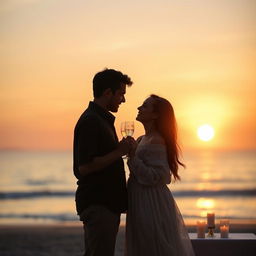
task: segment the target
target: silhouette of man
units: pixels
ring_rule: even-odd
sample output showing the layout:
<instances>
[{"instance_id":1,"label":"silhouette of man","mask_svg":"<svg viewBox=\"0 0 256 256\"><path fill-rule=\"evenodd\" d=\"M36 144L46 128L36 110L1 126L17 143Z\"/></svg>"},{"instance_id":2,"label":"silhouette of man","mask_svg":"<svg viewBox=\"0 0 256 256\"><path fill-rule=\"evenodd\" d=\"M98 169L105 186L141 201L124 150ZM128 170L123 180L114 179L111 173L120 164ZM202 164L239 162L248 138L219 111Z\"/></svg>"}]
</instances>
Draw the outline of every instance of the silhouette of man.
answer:
<instances>
[{"instance_id":1,"label":"silhouette of man","mask_svg":"<svg viewBox=\"0 0 256 256\"><path fill-rule=\"evenodd\" d=\"M120 222L120 217L121 213L126 211L127 207L127 196L124 166L122 156L127 154L131 147L128 139L122 139L119 143L115 130L114 123L115 117L109 112L117 112L120 104L125 101L126 86L132 86L132 81L128 76L118 71L111 69L106 69L94 75L93 82L93 88L94 100L90 102L88 108L83 112L76 125L74 132L73 163L74 174L77 178L76 205L77 212L84 226L85 250L85 256L114 256L116 238Z\"/></svg>"}]
</instances>

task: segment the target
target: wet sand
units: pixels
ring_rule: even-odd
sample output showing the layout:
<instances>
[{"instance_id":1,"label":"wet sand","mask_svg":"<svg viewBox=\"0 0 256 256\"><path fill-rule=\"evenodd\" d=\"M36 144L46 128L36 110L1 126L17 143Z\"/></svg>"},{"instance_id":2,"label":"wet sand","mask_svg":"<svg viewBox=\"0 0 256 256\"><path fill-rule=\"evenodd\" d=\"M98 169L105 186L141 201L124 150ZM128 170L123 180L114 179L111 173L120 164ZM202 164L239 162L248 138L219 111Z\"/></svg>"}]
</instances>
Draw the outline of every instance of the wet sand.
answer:
<instances>
[{"instance_id":1,"label":"wet sand","mask_svg":"<svg viewBox=\"0 0 256 256\"><path fill-rule=\"evenodd\" d=\"M70 225L65 224L49 225L0 225L0 256L46 256L50 255L55 256L81 256L84 248L83 241L83 230L81 225L79 223ZM231 232L236 233L256 233L256 222L238 222L231 225ZM115 256L123 256L124 250L125 227L120 225L116 246ZM188 232L192 233L196 233L196 227L192 225L187 225Z\"/></svg>"}]
</instances>

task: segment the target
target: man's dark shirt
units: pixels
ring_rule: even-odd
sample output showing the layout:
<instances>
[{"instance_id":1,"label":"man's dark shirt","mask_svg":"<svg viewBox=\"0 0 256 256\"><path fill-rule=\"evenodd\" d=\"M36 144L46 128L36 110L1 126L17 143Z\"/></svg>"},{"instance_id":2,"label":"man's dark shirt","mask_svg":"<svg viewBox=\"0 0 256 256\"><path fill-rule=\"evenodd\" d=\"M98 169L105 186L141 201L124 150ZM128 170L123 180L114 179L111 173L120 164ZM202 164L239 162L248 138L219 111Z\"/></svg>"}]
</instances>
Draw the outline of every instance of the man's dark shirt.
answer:
<instances>
[{"instance_id":1,"label":"man's dark shirt","mask_svg":"<svg viewBox=\"0 0 256 256\"><path fill-rule=\"evenodd\" d=\"M84 209L91 205L102 205L114 212L120 213L126 211L127 207L127 196L125 174L123 161L121 157L106 167L101 170L96 171L83 177L79 172L79 166L83 165L92 161L96 157L104 156L114 150L118 145L118 140L114 126L115 117L110 113L106 111L94 102L90 102L88 107L77 122L74 133L73 164L73 168L74 174L78 180L78 187L76 193L76 205L78 214L80 215Z\"/></svg>"}]
</instances>

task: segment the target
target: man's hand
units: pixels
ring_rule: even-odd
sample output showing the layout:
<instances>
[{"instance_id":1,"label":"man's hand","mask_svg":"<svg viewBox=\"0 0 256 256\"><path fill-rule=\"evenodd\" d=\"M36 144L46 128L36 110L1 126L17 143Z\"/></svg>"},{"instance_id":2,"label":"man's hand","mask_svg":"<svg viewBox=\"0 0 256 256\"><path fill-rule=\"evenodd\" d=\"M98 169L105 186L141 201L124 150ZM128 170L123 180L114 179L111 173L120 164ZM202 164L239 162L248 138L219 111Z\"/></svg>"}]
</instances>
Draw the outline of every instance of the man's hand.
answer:
<instances>
[{"instance_id":1,"label":"man's hand","mask_svg":"<svg viewBox=\"0 0 256 256\"><path fill-rule=\"evenodd\" d=\"M119 143L118 147L118 151L120 152L122 156L125 155L126 155L130 152L131 148L131 141L132 140L128 139L132 137L126 137L128 138L123 138Z\"/></svg>"},{"instance_id":2,"label":"man's hand","mask_svg":"<svg viewBox=\"0 0 256 256\"><path fill-rule=\"evenodd\" d=\"M134 144L135 140L131 137L127 137L127 138L121 140L117 148L111 152L103 156L97 157L96 157L90 162L84 165L80 166L79 167L79 171L81 175L85 176L91 173L99 171L106 167L108 165L112 163L120 157L124 155L127 155L131 150Z\"/></svg>"},{"instance_id":3,"label":"man's hand","mask_svg":"<svg viewBox=\"0 0 256 256\"><path fill-rule=\"evenodd\" d=\"M130 147L130 149L128 155L129 158L133 157L137 148L138 144L134 138L129 136L126 138L128 140Z\"/></svg>"}]
</instances>

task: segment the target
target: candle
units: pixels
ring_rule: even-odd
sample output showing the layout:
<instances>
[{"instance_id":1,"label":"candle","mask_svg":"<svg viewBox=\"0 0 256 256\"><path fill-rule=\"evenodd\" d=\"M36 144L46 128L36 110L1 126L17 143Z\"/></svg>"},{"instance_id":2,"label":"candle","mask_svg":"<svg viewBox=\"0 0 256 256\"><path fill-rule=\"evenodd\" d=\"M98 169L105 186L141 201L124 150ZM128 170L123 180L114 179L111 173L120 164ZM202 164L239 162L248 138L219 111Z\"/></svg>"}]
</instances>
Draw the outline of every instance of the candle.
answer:
<instances>
[{"instance_id":1,"label":"candle","mask_svg":"<svg viewBox=\"0 0 256 256\"><path fill-rule=\"evenodd\" d=\"M215 227L215 214L213 213L207 213L207 223L208 227L213 228Z\"/></svg>"},{"instance_id":2,"label":"candle","mask_svg":"<svg viewBox=\"0 0 256 256\"><path fill-rule=\"evenodd\" d=\"M206 222L204 221L197 221L197 237L200 238L205 238L205 232Z\"/></svg>"},{"instance_id":3,"label":"candle","mask_svg":"<svg viewBox=\"0 0 256 256\"><path fill-rule=\"evenodd\" d=\"M221 238L228 238L229 232L229 226L223 225L224 226L220 226Z\"/></svg>"},{"instance_id":4,"label":"candle","mask_svg":"<svg viewBox=\"0 0 256 256\"><path fill-rule=\"evenodd\" d=\"M224 220L220 220L220 226L225 226L223 225L228 226L229 226L229 220L227 219L222 219Z\"/></svg>"}]
</instances>

